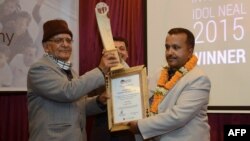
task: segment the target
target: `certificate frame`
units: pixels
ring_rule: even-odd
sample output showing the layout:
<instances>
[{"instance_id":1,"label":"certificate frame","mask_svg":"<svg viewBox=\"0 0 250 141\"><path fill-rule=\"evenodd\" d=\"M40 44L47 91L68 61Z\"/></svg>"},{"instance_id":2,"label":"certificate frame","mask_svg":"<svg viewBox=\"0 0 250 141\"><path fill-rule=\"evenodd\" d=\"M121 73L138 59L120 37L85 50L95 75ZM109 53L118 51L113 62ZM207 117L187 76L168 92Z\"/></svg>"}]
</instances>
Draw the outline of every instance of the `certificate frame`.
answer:
<instances>
[{"instance_id":1,"label":"certificate frame","mask_svg":"<svg viewBox=\"0 0 250 141\"><path fill-rule=\"evenodd\" d=\"M108 121L109 129L111 132L123 130L129 130L129 126L126 124L130 121L141 119L149 117L150 111L149 113L148 91L147 82L146 67L142 66L138 66L129 68L121 70L113 71L111 73L107 79L107 91L110 95L110 99L109 99L107 104L108 116Z\"/></svg>"}]
</instances>

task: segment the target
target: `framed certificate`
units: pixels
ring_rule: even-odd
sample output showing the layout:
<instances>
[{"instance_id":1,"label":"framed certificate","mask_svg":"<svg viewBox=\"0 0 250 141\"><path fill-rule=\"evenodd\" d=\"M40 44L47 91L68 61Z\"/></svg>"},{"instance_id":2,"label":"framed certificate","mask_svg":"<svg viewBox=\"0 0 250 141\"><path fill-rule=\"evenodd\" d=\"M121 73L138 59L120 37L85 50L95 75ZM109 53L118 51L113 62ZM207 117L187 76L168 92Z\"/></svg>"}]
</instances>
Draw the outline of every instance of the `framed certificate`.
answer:
<instances>
[{"instance_id":1,"label":"framed certificate","mask_svg":"<svg viewBox=\"0 0 250 141\"><path fill-rule=\"evenodd\" d=\"M147 81L146 68L142 66L137 66L135 67L134 67L122 70L115 71L111 73L108 79L108 83L107 87L108 87L107 91L111 94L111 98L108 101L108 119L109 127L110 131L114 131L125 130L129 129L129 126L126 125L127 122L144 118L149 116L148 92L147 87Z\"/></svg>"}]
</instances>

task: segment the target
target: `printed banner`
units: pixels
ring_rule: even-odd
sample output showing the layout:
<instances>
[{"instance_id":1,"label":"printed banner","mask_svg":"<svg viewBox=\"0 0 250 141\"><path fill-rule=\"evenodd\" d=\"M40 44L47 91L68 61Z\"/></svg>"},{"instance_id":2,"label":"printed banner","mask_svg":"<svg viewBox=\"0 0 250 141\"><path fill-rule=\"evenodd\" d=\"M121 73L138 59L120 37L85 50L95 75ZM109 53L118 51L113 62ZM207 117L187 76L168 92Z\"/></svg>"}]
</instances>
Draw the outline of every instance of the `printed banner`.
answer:
<instances>
[{"instance_id":1,"label":"printed banner","mask_svg":"<svg viewBox=\"0 0 250 141\"><path fill-rule=\"evenodd\" d=\"M153 4L153 1L147 1L147 57L148 74L154 74L157 70L166 65L165 52L165 39L169 29L177 27L183 27L191 30L194 34L196 43L194 53L198 59L197 65L204 70L210 79L212 85L209 98L209 110L211 106L215 107L222 112L228 112L232 113L236 112L245 113L250 111L250 98L249 91L250 75L249 71L250 67L250 58L249 56L250 50L249 46L250 42L250 22L249 18L250 10L250 0L185 0L160 0ZM210 111L214 113L218 111Z\"/></svg>"},{"instance_id":2,"label":"printed banner","mask_svg":"<svg viewBox=\"0 0 250 141\"><path fill-rule=\"evenodd\" d=\"M74 68L77 72L79 69L78 61L79 59L78 51L79 53L79 33L78 19L79 4L79 0L68 1L70 0L34 0L30 1L26 0L0 0L0 91L27 91L27 75L29 67L33 63L43 55L44 51L42 45L43 27L43 23L48 20L55 19L62 19L68 22L69 27L73 34L74 39L73 46L74 47L73 52L71 59Z\"/></svg>"}]
</instances>

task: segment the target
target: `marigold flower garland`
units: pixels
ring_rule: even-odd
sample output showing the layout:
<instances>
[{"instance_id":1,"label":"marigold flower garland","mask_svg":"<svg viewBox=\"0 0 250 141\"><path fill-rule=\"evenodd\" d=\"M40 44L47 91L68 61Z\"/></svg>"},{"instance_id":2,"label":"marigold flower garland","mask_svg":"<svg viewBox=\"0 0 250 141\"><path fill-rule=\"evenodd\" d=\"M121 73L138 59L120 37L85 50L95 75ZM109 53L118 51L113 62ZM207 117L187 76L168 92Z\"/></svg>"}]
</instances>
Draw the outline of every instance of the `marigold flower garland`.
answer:
<instances>
[{"instance_id":1,"label":"marigold flower garland","mask_svg":"<svg viewBox=\"0 0 250 141\"><path fill-rule=\"evenodd\" d=\"M168 68L166 67L164 67L162 71L159 79L157 83L157 86L155 90L153 98L153 102L152 102L150 111L154 114L157 114L158 112L158 106L170 89L174 87L174 86L180 79L183 76L189 71L195 67L197 63L197 58L194 54L187 63L177 71L175 73L173 77L168 81L169 76L168 73Z\"/></svg>"}]
</instances>

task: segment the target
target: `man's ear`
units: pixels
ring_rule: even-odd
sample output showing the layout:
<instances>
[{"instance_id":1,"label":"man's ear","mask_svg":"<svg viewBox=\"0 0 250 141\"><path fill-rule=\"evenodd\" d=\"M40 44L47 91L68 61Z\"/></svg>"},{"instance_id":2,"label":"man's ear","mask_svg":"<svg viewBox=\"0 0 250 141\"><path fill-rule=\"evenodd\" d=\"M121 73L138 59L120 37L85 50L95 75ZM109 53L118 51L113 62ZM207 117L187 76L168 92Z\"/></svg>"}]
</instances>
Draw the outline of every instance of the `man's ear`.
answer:
<instances>
[{"instance_id":1,"label":"man's ear","mask_svg":"<svg viewBox=\"0 0 250 141\"><path fill-rule=\"evenodd\" d=\"M189 49L188 49L191 54L193 54L194 48L193 47L189 47Z\"/></svg>"},{"instance_id":2,"label":"man's ear","mask_svg":"<svg viewBox=\"0 0 250 141\"><path fill-rule=\"evenodd\" d=\"M48 44L46 43L42 43L45 54L46 52L47 54L49 50L48 49Z\"/></svg>"},{"instance_id":3,"label":"man's ear","mask_svg":"<svg viewBox=\"0 0 250 141\"><path fill-rule=\"evenodd\" d=\"M193 47L189 47L188 52L189 50L189 54L190 56L189 57L191 58L193 54L194 48Z\"/></svg>"}]
</instances>

